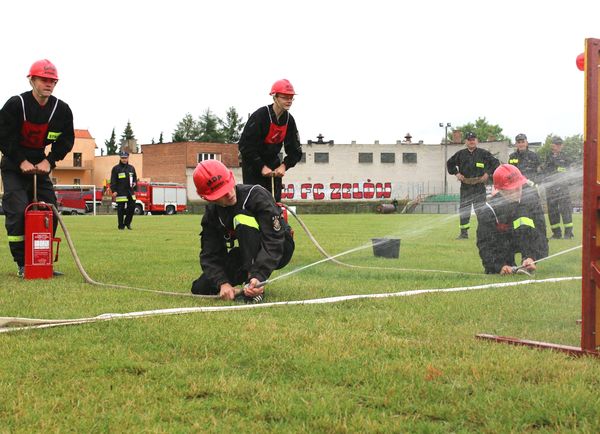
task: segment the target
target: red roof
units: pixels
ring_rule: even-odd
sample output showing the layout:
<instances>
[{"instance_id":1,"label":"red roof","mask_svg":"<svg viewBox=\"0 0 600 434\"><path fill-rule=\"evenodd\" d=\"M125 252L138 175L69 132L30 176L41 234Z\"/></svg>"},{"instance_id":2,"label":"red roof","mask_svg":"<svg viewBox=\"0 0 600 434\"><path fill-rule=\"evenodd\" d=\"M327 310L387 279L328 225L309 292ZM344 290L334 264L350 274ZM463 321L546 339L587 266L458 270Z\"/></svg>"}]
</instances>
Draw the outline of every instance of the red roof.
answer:
<instances>
[{"instance_id":1,"label":"red roof","mask_svg":"<svg viewBox=\"0 0 600 434\"><path fill-rule=\"evenodd\" d=\"M75 138L89 139L93 139L93 138L90 133L87 129L76 129L74 130L75 134Z\"/></svg>"}]
</instances>

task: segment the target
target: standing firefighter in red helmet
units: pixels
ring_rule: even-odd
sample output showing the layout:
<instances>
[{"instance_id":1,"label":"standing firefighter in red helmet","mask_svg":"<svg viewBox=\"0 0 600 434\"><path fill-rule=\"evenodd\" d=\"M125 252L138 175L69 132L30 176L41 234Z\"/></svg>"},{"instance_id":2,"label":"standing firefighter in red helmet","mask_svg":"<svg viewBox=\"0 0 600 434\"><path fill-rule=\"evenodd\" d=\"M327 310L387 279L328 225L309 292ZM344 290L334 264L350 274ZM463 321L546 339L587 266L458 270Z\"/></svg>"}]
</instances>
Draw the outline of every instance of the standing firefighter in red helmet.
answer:
<instances>
[{"instance_id":1,"label":"standing firefighter in red helmet","mask_svg":"<svg viewBox=\"0 0 600 434\"><path fill-rule=\"evenodd\" d=\"M198 194L209 202L202 219L200 263L203 274L193 282L191 291L195 294L212 295L218 294L223 300L231 300L238 297L247 302L259 302L263 300L264 292L264 283L274 270L282 268L290 261L294 251L294 243L290 227L284 219L281 211L268 191L259 185L236 185L233 173L217 160L207 160L198 164L193 174L193 178ZM245 283L243 291L237 290L233 287Z\"/></svg>"},{"instance_id":2,"label":"standing firefighter in red helmet","mask_svg":"<svg viewBox=\"0 0 600 434\"><path fill-rule=\"evenodd\" d=\"M477 240L480 255L486 273L512 274L521 268L529 272L535 271L536 267L535 262L548 255L548 242L546 236L546 228L544 215L537 189L528 185L528 179L524 177L516 166L508 164L502 164L494 171L493 178L495 193L481 208L478 217ZM515 256L518 252L522 255L519 267L515 264Z\"/></svg>"},{"instance_id":3,"label":"standing firefighter in red helmet","mask_svg":"<svg viewBox=\"0 0 600 434\"><path fill-rule=\"evenodd\" d=\"M56 205L57 201L50 176L51 170L56 166L56 162L62 160L73 147L74 141L73 115L68 105L52 95L59 78L55 66L46 59L34 62L27 76L32 90L10 98L0 111L0 149L3 155L0 165L4 187L3 206L6 217L5 222L11 254L18 267L18 276L23 278L24 266L24 213L27 206L33 201L34 181L34 174L37 174L37 200ZM45 148L50 145L50 152L46 154ZM54 232L58 222L54 219Z\"/></svg>"},{"instance_id":4,"label":"standing firefighter in red helmet","mask_svg":"<svg viewBox=\"0 0 600 434\"><path fill-rule=\"evenodd\" d=\"M271 191L271 179L273 176L275 189L274 196L276 201L281 202L282 178L288 170L296 165L302 157L302 151L298 132L295 121L289 111L293 102L295 93L293 86L287 79L275 81L270 93L273 99L273 104L259 108L250 117L241 135L239 142L239 148L242 159L242 172L244 184L258 184ZM283 145L285 152L285 156L282 162L279 156Z\"/></svg>"}]
</instances>

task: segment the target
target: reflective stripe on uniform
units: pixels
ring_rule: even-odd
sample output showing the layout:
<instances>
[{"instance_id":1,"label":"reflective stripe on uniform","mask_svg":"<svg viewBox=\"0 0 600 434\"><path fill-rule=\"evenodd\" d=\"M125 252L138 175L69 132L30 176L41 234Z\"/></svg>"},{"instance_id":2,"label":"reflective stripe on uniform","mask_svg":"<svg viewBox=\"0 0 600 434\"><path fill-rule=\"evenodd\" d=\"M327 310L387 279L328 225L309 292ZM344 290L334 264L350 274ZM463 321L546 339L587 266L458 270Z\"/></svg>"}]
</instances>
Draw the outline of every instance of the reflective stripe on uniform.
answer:
<instances>
[{"instance_id":1,"label":"reflective stripe on uniform","mask_svg":"<svg viewBox=\"0 0 600 434\"><path fill-rule=\"evenodd\" d=\"M560 223L558 223L556 224L550 225L550 228L553 229L559 229L560 227Z\"/></svg>"},{"instance_id":2,"label":"reflective stripe on uniform","mask_svg":"<svg viewBox=\"0 0 600 434\"><path fill-rule=\"evenodd\" d=\"M56 141L62 133L63 132L54 132L50 131L47 136L47 140Z\"/></svg>"},{"instance_id":3,"label":"reflective stripe on uniform","mask_svg":"<svg viewBox=\"0 0 600 434\"><path fill-rule=\"evenodd\" d=\"M568 170L564 167L557 167L557 172L565 172Z\"/></svg>"},{"instance_id":4,"label":"reflective stripe on uniform","mask_svg":"<svg viewBox=\"0 0 600 434\"><path fill-rule=\"evenodd\" d=\"M484 163L477 162L476 165L477 168L483 168L485 167Z\"/></svg>"},{"instance_id":5,"label":"reflective stripe on uniform","mask_svg":"<svg viewBox=\"0 0 600 434\"><path fill-rule=\"evenodd\" d=\"M513 221L513 229L517 229L521 226L529 226L527 227L535 228L535 224L533 220L533 219L526 217L521 217Z\"/></svg>"},{"instance_id":6,"label":"reflective stripe on uniform","mask_svg":"<svg viewBox=\"0 0 600 434\"><path fill-rule=\"evenodd\" d=\"M120 173L118 173L118 178L121 179L125 179L126 177L126 173L122 172Z\"/></svg>"},{"instance_id":7,"label":"reflective stripe on uniform","mask_svg":"<svg viewBox=\"0 0 600 434\"><path fill-rule=\"evenodd\" d=\"M259 226L257 220L253 217L243 214L239 214L234 217L233 222L234 228L235 230L239 224L254 228L258 230Z\"/></svg>"},{"instance_id":8,"label":"reflective stripe on uniform","mask_svg":"<svg viewBox=\"0 0 600 434\"><path fill-rule=\"evenodd\" d=\"M117 196L116 198L116 202L126 202L128 201L128 197L126 196Z\"/></svg>"},{"instance_id":9,"label":"reflective stripe on uniform","mask_svg":"<svg viewBox=\"0 0 600 434\"><path fill-rule=\"evenodd\" d=\"M24 240L24 235L12 235L14 236L9 235L8 237L8 241L11 242L23 242Z\"/></svg>"},{"instance_id":10,"label":"reflective stripe on uniform","mask_svg":"<svg viewBox=\"0 0 600 434\"><path fill-rule=\"evenodd\" d=\"M566 228L573 227L573 223L565 223L563 226Z\"/></svg>"},{"instance_id":11,"label":"reflective stripe on uniform","mask_svg":"<svg viewBox=\"0 0 600 434\"><path fill-rule=\"evenodd\" d=\"M459 228L462 229L469 229L470 227L470 223L466 223L468 224L459 225Z\"/></svg>"}]
</instances>

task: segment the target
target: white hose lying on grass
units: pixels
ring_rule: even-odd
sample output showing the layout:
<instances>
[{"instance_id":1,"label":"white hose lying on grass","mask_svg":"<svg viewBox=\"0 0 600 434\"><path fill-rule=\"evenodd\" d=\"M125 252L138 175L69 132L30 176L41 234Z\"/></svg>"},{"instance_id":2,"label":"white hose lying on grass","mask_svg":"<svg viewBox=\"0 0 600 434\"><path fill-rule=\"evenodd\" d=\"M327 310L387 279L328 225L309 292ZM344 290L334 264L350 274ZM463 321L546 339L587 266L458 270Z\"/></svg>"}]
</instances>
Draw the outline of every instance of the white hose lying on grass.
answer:
<instances>
[{"instance_id":1,"label":"white hose lying on grass","mask_svg":"<svg viewBox=\"0 0 600 434\"><path fill-rule=\"evenodd\" d=\"M496 288L502 288L537 283L551 283L576 280L581 280L581 277L562 277L539 280L526 280L515 282L505 282L454 288L428 289L387 293L339 296L314 299L256 304L245 304L221 306L187 307L162 309L125 313L109 313L87 318L69 319L41 319L10 317L0 317L0 333L4 333L24 330L83 324L118 319L130 319L154 316L183 314L207 312L234 311L252 309L259 309L278 306L302 305L335 303L352 300L409 296L433 293L443 293L485 289Z\"/></svg>"}]
</instances>

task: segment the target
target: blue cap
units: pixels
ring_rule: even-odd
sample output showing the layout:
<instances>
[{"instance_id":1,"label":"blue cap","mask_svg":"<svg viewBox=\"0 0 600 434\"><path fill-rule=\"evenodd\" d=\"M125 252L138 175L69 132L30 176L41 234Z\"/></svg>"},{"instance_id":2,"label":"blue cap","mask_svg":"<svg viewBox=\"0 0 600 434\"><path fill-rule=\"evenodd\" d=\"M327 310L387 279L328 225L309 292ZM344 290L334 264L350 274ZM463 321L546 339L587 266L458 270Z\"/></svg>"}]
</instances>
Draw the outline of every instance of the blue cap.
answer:
<instances>
[{"instance_id":1,"label":"blue cap","mask_svg":"<svg viewBox=\"0 0 600 434\"><path fill-rule=\"evenodd\" d=\"M129 157L129 153L125 151L121 151L119 154L119 155L121 158L128 157Z\"/></svg>"}]
</instances>

